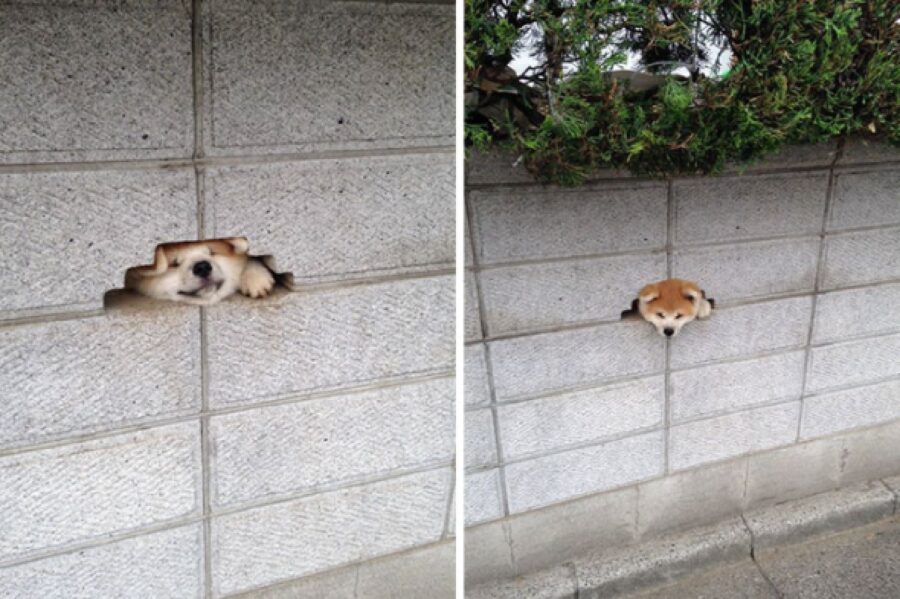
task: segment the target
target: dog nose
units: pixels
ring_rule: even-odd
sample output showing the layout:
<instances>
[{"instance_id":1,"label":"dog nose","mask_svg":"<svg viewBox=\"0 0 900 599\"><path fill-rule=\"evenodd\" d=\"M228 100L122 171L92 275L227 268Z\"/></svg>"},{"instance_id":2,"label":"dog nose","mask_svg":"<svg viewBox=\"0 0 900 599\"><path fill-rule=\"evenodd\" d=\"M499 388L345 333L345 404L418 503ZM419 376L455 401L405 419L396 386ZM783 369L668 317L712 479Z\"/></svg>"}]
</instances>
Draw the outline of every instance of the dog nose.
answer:
<instances>
[{"instance_id":1,"label":"dog nose","mask_svg":"<svg viewBox=\"0 0 900 599\"><path fill-rule=\"evenodd\" d=\"M665 336L669 337L673 335L674 333L674 329L670 328L665 328L663 331L665 335Z\"/></svg>"},{"instance_id":2,"label":"dog nose","mask_svg":"<svg viewBox=\"0 0 900 599\"><path fill-rule=\"evenodd\" d=\"M192 269L193 274L200 278L204 278L208 277L212 270L212 265L206 260L195 263Z\"/></svg>"}]
</instances>

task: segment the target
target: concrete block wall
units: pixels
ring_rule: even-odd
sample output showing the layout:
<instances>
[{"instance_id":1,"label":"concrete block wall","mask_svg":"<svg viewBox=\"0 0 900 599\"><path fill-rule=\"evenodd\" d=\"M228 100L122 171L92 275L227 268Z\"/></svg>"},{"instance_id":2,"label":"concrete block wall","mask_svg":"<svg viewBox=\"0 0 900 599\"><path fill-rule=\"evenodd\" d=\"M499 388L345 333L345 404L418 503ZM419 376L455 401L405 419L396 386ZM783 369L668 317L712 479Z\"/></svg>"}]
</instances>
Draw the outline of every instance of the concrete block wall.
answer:
<instances>
[{"instance_id":1,"label":"concrete block wall","mask_svg":"<svg viewBox=\"0 0 900 599\"><path fill-rule=\"evenodd\" d=\"M0 597L216 597L314 588L317 596L414 594L426 573L433 597L453 596L453 558L451 525L454 455L454 312L453 3L123 0L11 1L0 4L0 240L0 406ZM296 289L259 302L238 298L207 308L138 302L104 310L103 293L120 285L126 267L150 262L155 244L165 241L246 234L253 253L274 254L280 270L293 272Z\"/></svg>"},{"instance_id":2,"label":"concrete block wall","mask_svg":"<svg viewBox=\"0 0 900 599\"><path fill-rule=\"evenodd\" d=\"M900 239L900 152L873 141L851 141L792 149L743 171L733 169L720 177L644 181L611 171L574 190L536 184L512 157L475 155L467 160L466 191L468 246L466 282L466 572L470 581L519 573L560 562L581 550L625 542L669 528L839 484L850 452L880 436L876 427L893 426L892 435L900 435ZM669 276L695 279L718 303L711 320L690 324L668 343L647 323L619 320L642 284ZM900 458L865 454L872 476L900 472ZM783 484L753 482L768 459ZM690 512L694 504L703 505L704 515ZM697 496L686 485L704 490Z\"/></svg>"}]
</instances>

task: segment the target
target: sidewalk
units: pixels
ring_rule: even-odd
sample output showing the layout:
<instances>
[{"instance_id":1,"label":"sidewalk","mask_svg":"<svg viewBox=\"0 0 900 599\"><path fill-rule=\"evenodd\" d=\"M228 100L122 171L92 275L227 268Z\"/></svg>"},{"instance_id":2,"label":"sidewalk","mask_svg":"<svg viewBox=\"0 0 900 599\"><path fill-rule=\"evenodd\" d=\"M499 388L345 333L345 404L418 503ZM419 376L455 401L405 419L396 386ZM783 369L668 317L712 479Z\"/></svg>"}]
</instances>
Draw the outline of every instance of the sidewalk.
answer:
<instances>
[{"instance_id":1,"label":"sidewalk","mask_svg":"<svg viewBox=\"0 0 900 599\"><path fill-rule=\"evenodd\" d=\"M641 593L625 595L628 599L766 599L772 598L797 599L895 599L900 597L900 518L896 515L889 519L834 535L816 538L801 544L783 546L761 551L751 559L690 576L674 584Z\"/></svg>"},{"instance_id":2,"label":"sidewalk","mask_svg":"<svg viewBox=\"0 0 900 599\"><path fill-rule=\"evenodd\" d=\"M717 524L665 535L641 544L598 551L552 568L467 589L466 599L762 599L766 598L805 599L900 599L900 477L855 484L833 491L745 513Z\"/></svg>"}]
</instances>

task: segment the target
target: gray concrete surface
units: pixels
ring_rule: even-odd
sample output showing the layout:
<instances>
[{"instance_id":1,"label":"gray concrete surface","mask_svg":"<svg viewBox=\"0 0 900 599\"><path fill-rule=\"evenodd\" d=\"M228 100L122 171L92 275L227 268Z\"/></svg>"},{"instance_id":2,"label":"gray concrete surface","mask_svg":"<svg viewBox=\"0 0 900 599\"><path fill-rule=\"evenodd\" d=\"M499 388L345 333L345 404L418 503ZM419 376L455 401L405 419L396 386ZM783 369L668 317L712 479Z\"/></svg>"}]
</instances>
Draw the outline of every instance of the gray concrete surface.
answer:
<instances>
[{"instance_id":1,"label":"gray concrete surface","mask_svg":"<svg viewBox=\"0 0 900 599\"><path fill-rule=\"evenodd\" d=\"M570 597L587 598L699 599L814 598L853 599L861 598L884 599L900 597L900 516L896 511L898 478L894 478L855 484L845 488L754 511L708 526L674 532L631 546L610 549L597 546L593 552L553 567L491 583L467 585L466 597L482 599L511 599L521 597L554 599Z\"/></svg>"}]
</instances>

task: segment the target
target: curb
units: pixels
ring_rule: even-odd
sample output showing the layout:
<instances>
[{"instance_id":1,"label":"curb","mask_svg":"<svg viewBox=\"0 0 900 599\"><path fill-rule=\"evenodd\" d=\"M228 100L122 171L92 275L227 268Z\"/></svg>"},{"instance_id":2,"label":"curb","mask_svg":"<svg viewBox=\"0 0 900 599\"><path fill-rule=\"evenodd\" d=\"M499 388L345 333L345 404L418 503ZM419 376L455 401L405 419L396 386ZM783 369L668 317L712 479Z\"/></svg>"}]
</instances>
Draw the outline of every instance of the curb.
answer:
<instances>
[{"instance_id":1,"label":"curb","mask_svg":"<svg viewBox=\"0 0 900 599\"><path fill-rule=\"evenodd\" d=\"M510 579L480 584L466 591L466 599L599 599L651 588L672 582L693 572L754 557L755 553L779 546L799 543L817 536L839 532L885 519L900 510L900 476L888 479L865 482L762 509L757 509L717 524L666 535L638 545L595 553L559 566Z\"/></svg>"}]
</instances>

